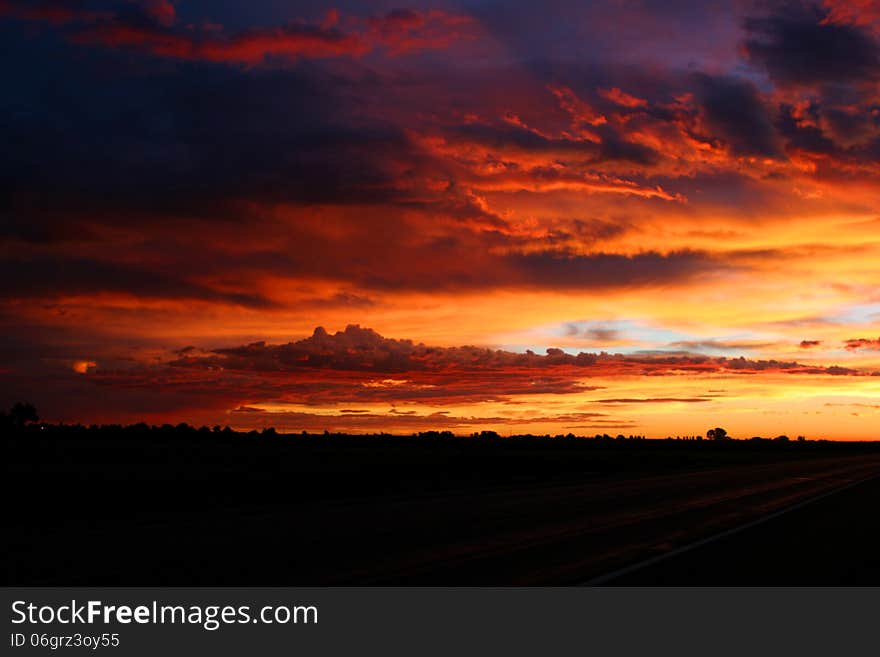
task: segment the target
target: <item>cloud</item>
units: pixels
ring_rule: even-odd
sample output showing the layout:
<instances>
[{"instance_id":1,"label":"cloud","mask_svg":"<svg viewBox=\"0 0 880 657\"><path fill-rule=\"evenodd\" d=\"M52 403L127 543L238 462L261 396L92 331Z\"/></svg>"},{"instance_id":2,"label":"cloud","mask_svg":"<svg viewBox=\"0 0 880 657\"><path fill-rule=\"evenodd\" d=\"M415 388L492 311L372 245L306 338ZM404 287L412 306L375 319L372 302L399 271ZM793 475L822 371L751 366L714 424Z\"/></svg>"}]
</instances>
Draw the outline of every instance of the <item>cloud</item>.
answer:
<instances>
[{"instance_id":1,"label":"cloud","mask_svg":"<svg viewBox=\"0 0 880 657\"><path fill-rule=\"evenodd\" d=\"M875 339L865 338L859 338L855 339L849 339L845 341L844 348L850 351L865 350L880 350L880 338Z\"/></svg>"},{"instance_id":2,"label":"cloud","mask_svg":"<svg viewBox=\"0 0 880 657\"><path fill-rule=\"evenodd\" d=\"M323 309L321 308L366 308L373 307L377 304L373 299L361 295L345 292L337 292L330 296L313 297L302 299L297 303L303 307Z\"/></svg>"},{"instance_id":3,"label":"cloud","mask_svg":"<svg viewBox=\"0 0 880 657\"><path fill-rule=\"evenodd\" d=\"M802 340L798 346L802 349L807 349L814 348L819 346L823 343L818 340Z\"/></svg>"},{"instance_id":4,"label":"cloud","mask_svg":"<svg viewBox=\"0 0 880 657\"><path fill-rule=\"evenodd\" d=\"M562 288L606 288L656 285L678 280L682 281L708 269L723 269L725 265L714 261L706 254L685 251L666 254L651 252L630 256L600 253L580 256L549 252L512 255L505 258L505 262L521 275L525 284Z\"/></svg>"},{"instance_id":5,"label":"cloud","mask_svg":"<svg viewBox=\"0 0 880 657\"><path fill-rule=\"evenodd\" d=\"M71 367L74 372L81 374L86 374L93 370L97 367L97 363L95 361L83 360L77 360L72 363Z\"/></svg>"},{"instance_id":6,"label":"cloud","mask_svg":"<svg viewBox=\"0 0 880 657\"><path fill-rule=\"evenodd\" d=\"M438 10L419 11L398 8L394 9L379 17L371 17L365 22L372 28L366 39L384 46L392 56L416 51L448 48L455 41L471 39L475 37L474 28L475 20L469 15Z\"/></svg>"},{"instance_id":7,"label":"cloud","mask_svg":"<svg viewBox=\"0 0 880 657\"><path fill-rule=\"evenodd\" d=\"M567 324L565 331L567 336L585 338L593 342L604 343L612 343L618 341L623 337L621 331L615 328L597 327L592 327L584 329L576 324Z\"/></svg>"},{"instance_id":8,"label":"cloud","mask_svg":"<svg viewBox=\"0 0 880 657\"><path fill-rule=\"evenodd\" d=\"M457 430L462 433L489 427L501 428L507 426L509 432L516 432L516 427L532 423L532 419L503 416L475 416L453 415L446 412L397 412L393 409L385 413L365 412L349 413L344 409L336 413L315 413L279 410L266 411L256 407L242 406L230 412L231 421L249 426L272 426L280 430L320 432L326 430L333 432L342 431L365 432L408 432L438 430ZM581 412L546 415L545 421L555 423L592 422L581 427L626 427L638 425L629 421L608 419L604 413Z\"/></svg>"},{"instance_id":9,"label":"cloud","mask_svg":"<svg viewBox=\"0 0 880 657\"><path fill-rule=\"evenodd\" d=\"M95 24L77 31L70 36L72 42L83 45L98 45L113 49L128 48L163 57L218 62L257 64L272 58L326 58L344 56L361 56L371 49L358 35L306 24L292 24L277 28L248 30L226 38L217 37L211 32L201 38L151 25L133 25L117 22Z\"/></svg>"},{"instance_id":10,"label":"cloud","mask_svg":"<svg viewBox=\"0 0 880 657\"><path fill-rule=\"evenodd\" d=\"M823 0L823 6L828 9L828 15L823 19L823 23L862 26L873 28L876 32L880 32L880 8L875 0Z\"/></svg>"},{"instance_id":11,"label":"cloud","mask_svg":"<svg viewBox=\"0 0 880 657\"><path fill-rule=\"evenodd\" d=\"M643 404L666 403L701 403L713 401L713 398L703 397L677 398L673 397L657 397L655 398L613 398L592 400L597 403L610 404Z\"/></svg>"},{"instance_id":12,"label":"cloud","mask_svg":"<svg viewBox=\"0 0 880 657\"><path fill-rule=\"evenodd\" d=\"M600 96L618 105L629 108L636 108L645 107L649 104L645 99L639 98L623 91L620 88L614 87L610 89L599 89L598 92Z\"/></svg>"},{"instance_id":13,"label":"cloud","mask_svg":"<svg viewBox=\"0 0 880 657\"><path fill-rule=\"evenodd\" d=\"M796 373L805 371L856 374L857 370L808 366L793 362L711 357L692 354L631 355L583 352L570 354L556 348L549 348L543 356L530 351L519 353L473 346L451 347L433 347L407 340L386 338L371 329L349 324L345 330L331 334L321 327L316 328L312 336L288 344L272 345L261 342L236 347L216 349L207 354L185 355L171 363L172 367L220 371L297 372L333 371L364 375L373 390L390 391L394 395L403 391L426 390L440 381L445 384L459 376L498 376L519 387L525 381L531 389L573 392L584 390L577 381L582 376L614 376L624 374L664 374L678 372L750 372L773 371ZM494 392L504 388L486 386ZM429 390L426 395L432 396L436 392Z\"/></svg>"},{"instance_id":14,"label":"cloud","mask_svg":"<svg viewBox=\"0 0 880 657\"><path fill-rule=\"evenodd\" d=\"M737 265L720 261L705 253L691 252L674 252L666 254L651 252L623 255L611 253L577 254L565 250L553 251L519 252L516 242L501 238L488 240L477 237L473 240L461 241L452 239L416 247L410 245L410 252L385 261L384 265L379 254L368 260L378 264L365 272L355 270L346 277L363 288L387 291L418 290L539 289L574 290L609 290L683 284L706 272L734 271ZM514 252L496 254L488 253L475 260L470 257L473 244ZM345 269L336 271L337 275L345 273Z\"/></svg>"},{"instance_id":15,"label":"cloud","mask_svg":"<svg viewBox=\"0 0 880 657\"><path fill-rule=\"evenodd\" d=\"M9 155L0 166L9 203L4 209L17 226L30 226L33 234L77 233L70 224L137 224L141 226L196 217L226 224L256 215L255 204L293 201L347 203L388 201L395 180L389 162L407 157L407 143L402 130L386 123L353 120L339 97L316 76L297 71L182 68L139 77L131 75L124 64L111 59L98 66L114 80L113 91L97 82L95 70L86 65L71 69L61 56L46 62L45 74L60 77L53 88L54 102L47 104L39 89L24 83L17 87L15 104L24 110L9 113L0 130ZM46 179L53 179L52 194L43 192Z\"/></svg>"},{"instance_id":16,"label":"cloud","mask_svg":"<svg viewBox=\"0 0 880 657\"><path fill-rule=\"evenodd\" d=\"M607 118L603 115L592 108L589 104L578 97L573 90L567 87L559 85L550 85L548 88L552 94L556 97L560 105L570 116L574 126L582 125L599 126L603 125L607 123Z\"/></svg>"},{"instance_id":17,"label":"cloud","mask_svg":"<svg viewBox=\"0 0 880 657\"><path fill-rule=\"evenodd\" d=\"M805 2L789 2L780 4L778 9L765 15L745 18L744 25L747 35L742 45L746 57L754 64L766 70L777 84L814 84L827 82L873 80L880 74L880 47L870 33L858 25L839 21L843 16L840 11L829 11Z\"/></svg>"},{"instance_id":18,"label":"cloud","mask_svg":"<svg viewBox=\"0 0 880 657\"><path fill-rule=\"evenodd\" d=\"M572 165L578 162L590 165L595 165L607 162L624 162L651 166L661 158L660 153L650 147L627 140L625 136L610 128L604 128L593 132L587 137L575 134L552 135L514 124L497 125L489 123L473 123L459 126L449 130L447 135L425 141L425 146L446 157L452 157L463 163L478 164L480 156L486 153L504 157L510 163L520 162L538 171L548 170L553 161L535 156L563 158ZM503 167L496 173L504 173Z\"/></svg>"},{"instance_id":19,"label":"cloud","mask_svg":"<svg viewBox=\"0 0 880 657\"><path fill-rule=\"evenodd\" d=\"M147 299L188 299L266 309L274 303L262 295L252 291L226 291L188 280L184 275L170 273L137 265L77 257L50 257L33 255L27 259L15 257L5 258L0 266L0 298L9 299L39 298L44 300L99 293L110 293Z\"/></svg>"},{"instance_id":20,"label":"cloud","mask_svg":"<svg viewBox=\"0 0 880 657\"><path fill-rule=\"evenodd\" d=\"M62 2L47 2L34 8L30 3L5 0L0 6L0 13L25 20L47 21L66 26L65 34L71 42L83 45L95 45L113 49L128 49L156 56L178 59L256 65L273 60L320 59L346 56L359 57L380 49L393 56L421 50L445 48L458 39L470 37L471 17L437 10L419 12L406 9L396 9L382 16L362 18L353 16L340 18L338 12L332 12L331 19L319 24L296 21L283 26L246 29L229 34L219 25L176 27L176 8L167 0L148 0L114 13L85 12ZM337 23L345 24L344 30Z\"/></svg>"},{"instance_id":21,"label":"cloud","mask_svg":"<svg viewBox=\"0 0 880 657\"><path fill-rule=\"evenodd\" d=\"M714 76L700 73L694 75L698 96L703 114L703 118L709 137L720 138L728 145L732 154L738 156L758 156L770 158L779 158L783 156L776 132L755 86L750 81L730 76Z\"/></svg>"},{"instance_id":22,"label":"cloud","mask_svg":"<svg viewBox=\"0 0 880 657\"><path fill-rule=\"evenodd\" d=\"M535 392L568 404L601 377L741 376L772 385L788 375L850 376L875 353L859 343L842 369L778 361L715 359L727 350L784 355L804 336L845 322L837 309L871 298L872 230L880 171L880 107L875 74L852 59L872 64L877 32L872 3L771 4L744 30L737 13L754 3L595 3L467 8L379 10L358 2L324 14L318 5L198 3L163 0L1 1L3 45L10 57L0 123L0 247L4 252L4 369L22 373L17 382L39 395L42 375L63 377L63 403L88 402L98 385L120 407L164 411L177 404L225 410L270 401L365 410L403 398L421 404L510 403ZM419 359L378 342L388 361L353 353L268 344L239 352L167 354L172 345L230 345L354 318L387 332L412 331L447 345L538 332L572 317L636 317L640 327L677 326L683 333L641 334L624 322L585 321L564 343L631 349L704 335L775 335L773 345L743 340L693 340L673 345L680 353L630 355L549 353L487 355L464 348ZM608 398L698 397L676 386L659 392L645 378L645 391L617 391ZM815 45L831 44L843 58L806 52L791 32L802 28ZM152 361L131 346L187 363ZM83 377L71 368L77 361L99 363ZM276 361L304 350L308 365ZM347 359L374 365L339 370ZM799 307L804 319L784 319ZM823 58L804 74L801 64Z\"/></svg>"},{"instance_id":23,"label":"cloud","mask_svg":"<svg viewBox=\"0 0 880 657\"><path fill-rule=\"evenodd\" d=\"M812 103L805 106L796 107L782 102L779 107L776 125L779 132L786 140L786 149L790 151L803 151L811 154L830 155L839 155L840 150L838 146L820 125L821 118L818 106Z\"/></svg>"},{"instance_id":24,"label":"cloud","mask_svg":"<svg viewBox=\"0 0 880 657\"><path fill-rule=\"evenodd\" d=\"M477 424L500 425L541 422L578 423L627 422L593 410L559 413L533 409L524 415L517 410L521 398L576 396L605 388L590 381L610 382L619 377L648 376L754 375L760 373L856 376L863 373L849 368L806 366L795 362L720 358L695 355L630 355L582 352L574 355L551 347L543 355L528 351L521 353L473 346L434 347L408 340L386 338L372 330L353 325L332 334L318 327L310 337L285 344L272 345L261 342L209 351L181 350L171 362L87 369L89 375L52 382L66 388L65 404L81 405L80 414L93 407L95 399L110 400L119 416L168 414L176 409L191 421L232 409L261 409L269 423L296 428L370 428L417 426L425 428ZM583 401L603 405L704 403L716 397L698 396L602 397ZM510 415L496 412L480 418L457 416L447 412L426 417L426 409L491 403L510 410ZM391 405L394 412L378 413L375 407ZM412 418L401 422L388 420L392 418Z\"/></svg>"},{"instance_id":25,"label":"cloud","mask_svg":"<svg viewBox=\"0 0 880 657\"><path fill-rule=\"evenodd\" d=\"M176 10L174 4L169 0L141 0L145 13L149 16L158 24L166 26L172 26L176 21Z\"/></svg>"},{"instance_id":26,"label":"cloud","mask_svg":"<svg viewBox=\"0 0 880 657\"><path fill-rule=\"evenodd\" d=\"M43 21L56 25L61 25L75 21L94 21L106 17L108 14L85 9L80 2L72 2L61 0L46 0L42 1L20 0L0 0L0 17L9 17L31 21Z\"/></svg>"},{"instance_id":27,"label":"cloud","mask_svg":"<svg viewBox=\"0 0 880 657\"><path fill-rule=\"evenodd\" d=\"M568 353L552 347L542 354L527 351L523 353L474 346L438 347L403 339L389 339L370 329L352 325L332 334L319 327L307 338L284 344L255 343L211 350L181 348L171 360L130 362L90 359L60 360L55 370L44 360L38 373L29 360L0 381L0 392L29 395L52 417L70 421L99 415L103 421L182 421L216 423L231 409L259 413L240 423L256 427L258 416L279 427L383 429L419 426L426 429L454 425L499 425L542 422L599 426L604 422L625 424L631 420L607 417L595 410L553 412L554 399L570 397L602 406L656 404L699 404L716 398L712 395L587 397L585 393L601 390L618 378L680 376L773 374L827 376L858 376L867 374L851 368L808 366L793 362L712 357L693 354L653 354ZM468 406L489 410L484 404L497 404L496 410L477 418L444 411L439 416L425 414L431 409ZM518 410L523 398L546 400L525 413ZM389 418L412 417L412 421L392 422ZM394 409L380 414L376 406Z\"/></svg>"},{"instance_id":28,"label":"cloud","mask_svg":"<svg viewBox=\"0 0 880 657\"><path fill-rule=\"evenodd\" d=\"M670 347L692 351L710 350L719 351L729 350L738 351L760 350L769 348L774 346L774 343L751 341L700 340L689 340L687 341L677 341L669 344Z\"/></svg>"}]
</instances>

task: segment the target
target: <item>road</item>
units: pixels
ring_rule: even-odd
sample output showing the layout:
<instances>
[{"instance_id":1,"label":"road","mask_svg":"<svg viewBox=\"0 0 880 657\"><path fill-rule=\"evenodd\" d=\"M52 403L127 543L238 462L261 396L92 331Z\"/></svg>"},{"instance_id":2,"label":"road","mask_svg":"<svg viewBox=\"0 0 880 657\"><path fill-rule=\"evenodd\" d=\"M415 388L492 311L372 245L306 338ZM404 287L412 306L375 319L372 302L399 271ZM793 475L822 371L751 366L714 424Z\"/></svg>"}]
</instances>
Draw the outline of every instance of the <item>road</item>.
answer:
<instances>
[{"instance_id":1,"label":"road","mask_svg":"<svg viewBox=\"0 0 880 657\"><path fill-rule=\"evenodd\" d=\"M84 584L326 585L347 584L410 585L531 585L576 584L774 512L799 501L880 473L880 455L861 455L678 472L669 475L618 479L599 478L565 485L523 485L431 494L418 497L339 501L310 501L278 507L228 509L185 517L77 531L40 528L19 532L10 542L7 583ZM854 524L870 515L861 505L852 510L840 509L839 516ZM842 559L853 546L836 545Z\"/></svg>"},{"instance_id":2,"label":"road","mask_svg":"<svg viewBox=\"0 0 880 657\"><path fill-rule=\"evenodd\" d=\"M750 468L728 468L612 482L597 482L538 490L533 489L500 491L475 499L404 502L396 508L388 508L386 524L377 519L378 526L420 528L433 544L420 550L389 551L381 562L371 560L363 567L339 572L340 580L371 583L482 584L568 584L671 549L762 516L800 501L880 472L880 459L875 457L768 465ZM456 533L440 534L450 528Z\"/></svg>"},{"instance_id":3,"label":"road","mask_svg":"<svg viewBox=\"0 0 880 657\"><path fill-rule=\"evenodd\" d=\"M640 586L763 585L786 586L880 585L880 476L808 503L737 532L732 532L675 555L604 581L605 586Z\"/></svg>"}]
</instances>

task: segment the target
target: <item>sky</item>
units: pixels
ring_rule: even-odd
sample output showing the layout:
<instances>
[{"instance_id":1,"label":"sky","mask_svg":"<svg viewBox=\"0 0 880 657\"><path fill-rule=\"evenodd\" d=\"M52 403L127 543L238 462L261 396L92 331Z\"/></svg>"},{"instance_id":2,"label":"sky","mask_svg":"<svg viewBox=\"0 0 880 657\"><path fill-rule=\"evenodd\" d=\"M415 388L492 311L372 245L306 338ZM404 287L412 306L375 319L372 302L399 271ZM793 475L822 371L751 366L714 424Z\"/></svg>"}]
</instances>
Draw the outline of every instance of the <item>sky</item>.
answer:
<instances>
[{"instance_id":1,"label":"sky","mask_svg":"<svg viewBox=\"0 0 880 657\"><path fill-rule=\"evenodd\" d=\"M412 433L429 430L672 436L701 434L719 424L735 437L788 435L836 439L878 439L880 404L880 7L876 0L756 1L607 0L602 2L499 0L424 3L194 0L0 0L0 144L0 295L0 405L29 399L48 422L220 424L245 429Z\"/></svg>"}]
</instances>

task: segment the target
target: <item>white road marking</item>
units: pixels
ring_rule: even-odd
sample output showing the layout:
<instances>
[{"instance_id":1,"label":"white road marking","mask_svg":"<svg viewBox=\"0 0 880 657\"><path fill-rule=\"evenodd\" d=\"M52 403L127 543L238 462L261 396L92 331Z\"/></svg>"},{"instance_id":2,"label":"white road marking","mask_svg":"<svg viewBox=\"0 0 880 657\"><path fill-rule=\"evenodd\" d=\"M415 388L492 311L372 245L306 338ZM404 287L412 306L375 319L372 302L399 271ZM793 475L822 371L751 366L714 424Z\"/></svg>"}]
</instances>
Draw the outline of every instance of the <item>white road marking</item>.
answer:
<instances>
[{"instance_id":1,"label":"white road marking","mask_svg":"<svg viewBox=\"0 0 880 657\"><path fill-rule=\"evenodd\" d=\"M673 550L594 578L584 582L579 586L599 586L620 577L712 543L777 518L785 514L858 485L878 478L880 475L874 475L869 477L855 481L799 502L747 523L680 547Z\"/></svg>"}]
</instances>

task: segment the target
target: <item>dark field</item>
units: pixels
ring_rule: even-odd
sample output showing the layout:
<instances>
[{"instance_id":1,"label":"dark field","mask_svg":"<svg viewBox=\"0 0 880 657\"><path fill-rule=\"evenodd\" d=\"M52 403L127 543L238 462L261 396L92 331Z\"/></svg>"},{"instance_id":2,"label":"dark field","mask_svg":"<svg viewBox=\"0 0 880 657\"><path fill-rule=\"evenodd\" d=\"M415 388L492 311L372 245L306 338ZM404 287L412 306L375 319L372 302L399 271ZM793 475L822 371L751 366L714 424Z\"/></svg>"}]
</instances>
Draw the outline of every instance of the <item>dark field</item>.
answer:
<instances>
[{"instance_id":1,"label":"dark field","mask_svg":"<svg viewBox=\"0 0 880 657\"><path fill-rule=\"evenodd\" d=\"M520 438L423 438L344 436L283 436L206 432L178 428L90 430L34 426L23 432L8 434L4 440L10 496L3 528L7 537L6 584L120 585L575 584L777 510L804 499L880 473L880 443L616 440ZM875 524L876 485L872 498L860 497L857 487L828 498L841 500L833 516L842 525ZM767 566L761 555L787 543L775 535L752 544L747 553L763 567L751 570L755 584L772 583L779 571ZM820 558L862 559L858 534L841 533ZM796 584L817 583L808 559L781 579ZM854 584L877 584L877 569L863 568L855 578ZM701 571L686 583L714 583L712 572Z\"/></svg>"}]
</instances>

